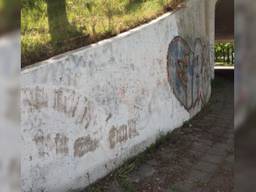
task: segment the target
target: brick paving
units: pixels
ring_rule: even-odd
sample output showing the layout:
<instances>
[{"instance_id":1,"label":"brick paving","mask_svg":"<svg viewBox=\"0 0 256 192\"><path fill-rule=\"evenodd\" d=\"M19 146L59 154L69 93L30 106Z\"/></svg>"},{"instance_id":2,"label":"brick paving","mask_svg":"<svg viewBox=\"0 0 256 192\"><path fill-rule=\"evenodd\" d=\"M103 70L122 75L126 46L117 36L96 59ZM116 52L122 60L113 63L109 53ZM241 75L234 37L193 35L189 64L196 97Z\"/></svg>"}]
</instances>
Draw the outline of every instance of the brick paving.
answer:
<instances>
[{"instance_id":1,"label":"brick paving","mask_svg":"<svg viewBox=\"0 0 256 192\"><path fill-rule=\"evenodd\" d=\"M131 171L127 172L124 179L119 179L113 174L106 177L91 188L84 191L109 192L202 192L234 192L234 187L233 183L234 177L234 109L234 94L233 71L229 70L226 72L216 72L216 78L213 84L213 92L212 97L208 105L193 119L182 127L173 131L163 144L160 144L154 152L144 154L145 160Z\"/></svg>"}]
</instances>

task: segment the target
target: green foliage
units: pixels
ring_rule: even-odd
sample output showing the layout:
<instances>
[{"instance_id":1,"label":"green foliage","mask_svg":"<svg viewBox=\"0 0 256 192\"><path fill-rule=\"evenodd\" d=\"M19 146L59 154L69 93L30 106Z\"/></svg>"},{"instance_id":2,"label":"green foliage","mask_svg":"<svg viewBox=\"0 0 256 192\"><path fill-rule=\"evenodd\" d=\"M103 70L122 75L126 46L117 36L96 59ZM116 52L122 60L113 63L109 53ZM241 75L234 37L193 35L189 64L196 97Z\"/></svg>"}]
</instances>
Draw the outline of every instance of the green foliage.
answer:
<instances>
[{"instance_id":1,"label":"green foliage","mask_svg":"<svg viewBox=\"0 0 256 192\"><path fill-rule=\"evenodd\" d=\"M171 3L173 0L91 0L65 0L66 12L67 19L60 20L58 16L60 11L56 8L56 17L52 17L48 20L47 4L47 0L21 0L22 4L21 15L21 32L22 54L22 60L23 66L49 57L65 51L79 47L122 32L141 24L154 18L161 14L165 11L165 6Z\"/></svg>"},{"instance_id":2,"label":"green foliage","mask_svg":"<svg viewBox=\"0 0 256 192\"><path fill-rule=\"evenodd\" d=\"M217 64L226 65L233 65L234 63L235 55L234 48L234 44L232 43L216 43L215 46L215 60Z\"/></svg>"}]
</instances>

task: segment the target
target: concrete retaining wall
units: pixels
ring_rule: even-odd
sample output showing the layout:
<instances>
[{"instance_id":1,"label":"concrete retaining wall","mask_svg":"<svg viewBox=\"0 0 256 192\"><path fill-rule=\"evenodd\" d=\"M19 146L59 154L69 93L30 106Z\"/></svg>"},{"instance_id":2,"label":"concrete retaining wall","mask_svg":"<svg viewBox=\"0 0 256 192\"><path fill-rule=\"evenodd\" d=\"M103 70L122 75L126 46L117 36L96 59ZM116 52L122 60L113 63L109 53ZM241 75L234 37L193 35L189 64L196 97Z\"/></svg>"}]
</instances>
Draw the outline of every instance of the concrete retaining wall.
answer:
<instances>
[{"instance_id":1,"label":"concrete retaining wall","mask_svg":"<svg viewBox=\"0 0 256 192\"><path fill-rule=\"evenodd\" d=\"M212 32L214 24L214 6L215 0L189 0L182 9L174 13L169 13L147 24L108 40L64 54L22 70L21 110L22 118L22 137L24 150L22 156L22 185L23 191L36 192L63 192L83 188L98 179L102 177L121 164L124 160L137 154L151 144L161 135L178 127L195 115L208 100L211 92L210 82L213 76L213 56L209 53L214 36Z\"/></svg>"}]
</instances>

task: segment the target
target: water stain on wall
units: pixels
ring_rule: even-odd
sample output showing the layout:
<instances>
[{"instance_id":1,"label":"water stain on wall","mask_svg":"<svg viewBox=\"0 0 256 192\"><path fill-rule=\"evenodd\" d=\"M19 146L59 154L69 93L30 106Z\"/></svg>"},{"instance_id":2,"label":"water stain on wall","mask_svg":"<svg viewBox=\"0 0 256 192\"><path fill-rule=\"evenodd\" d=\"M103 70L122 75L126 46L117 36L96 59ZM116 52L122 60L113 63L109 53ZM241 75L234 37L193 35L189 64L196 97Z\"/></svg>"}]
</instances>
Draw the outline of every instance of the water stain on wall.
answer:
<instances>
[{"instance_id":1,"label":"water stain on wall","mask_svg":"<svg viewBox=\"0 0 256 192\"><path fill-rule=\"evenodd\" d=\"M133 138L139 135L135 127L135 122L133 120L129 120L128 123L128 125L114 126L110 129L109 134L109 139L110 147L111 149L115 148L116 145L120 143L124 143L128 141L128 140Z\"/></svg>"},{"instance_id":2,"label":"water stain on wall","mask_svg":"<svg viewBox=\"0 0 256 192\"><path fill-rule=\"evenodd\" d=\"M86 137L81 137L76 140L74 144L74 156L77 157L81 157L85 155L86 153L94 151L97 149L99 142L98 140L94 139L93 139L89 136L84 136Z\"/></svg>"}]
</instances>

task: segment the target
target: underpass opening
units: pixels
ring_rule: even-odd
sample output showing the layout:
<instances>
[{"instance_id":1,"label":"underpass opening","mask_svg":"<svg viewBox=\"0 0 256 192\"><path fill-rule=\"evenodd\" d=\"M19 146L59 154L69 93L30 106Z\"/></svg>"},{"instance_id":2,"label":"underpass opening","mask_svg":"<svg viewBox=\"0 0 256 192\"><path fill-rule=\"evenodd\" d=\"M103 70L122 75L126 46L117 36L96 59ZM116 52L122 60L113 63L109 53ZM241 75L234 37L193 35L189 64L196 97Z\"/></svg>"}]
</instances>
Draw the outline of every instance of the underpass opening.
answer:
<instances>
[{"instance_id":1,"label":"underpass opening","mask_svg":"<svg viewBox=\"0 0 256 192\"><path fill-rule=\"evenodd\" d=\"M235 57L234 38L234 0L218 0L216 4L215 13L215 67L220 68L234 68Z\"/></svg>"}]
</instances>

